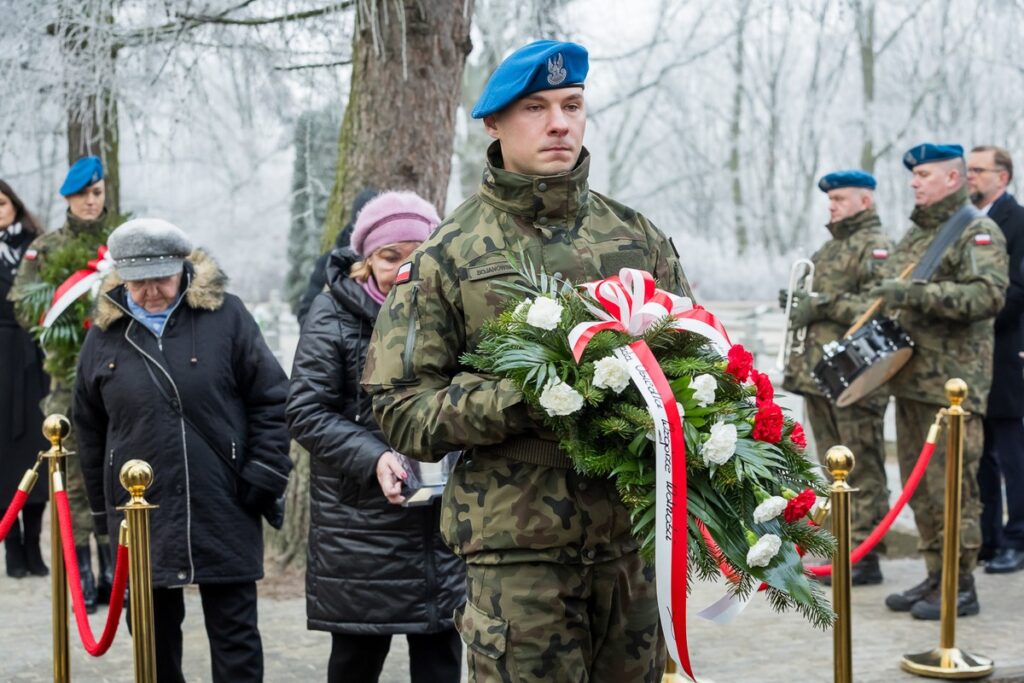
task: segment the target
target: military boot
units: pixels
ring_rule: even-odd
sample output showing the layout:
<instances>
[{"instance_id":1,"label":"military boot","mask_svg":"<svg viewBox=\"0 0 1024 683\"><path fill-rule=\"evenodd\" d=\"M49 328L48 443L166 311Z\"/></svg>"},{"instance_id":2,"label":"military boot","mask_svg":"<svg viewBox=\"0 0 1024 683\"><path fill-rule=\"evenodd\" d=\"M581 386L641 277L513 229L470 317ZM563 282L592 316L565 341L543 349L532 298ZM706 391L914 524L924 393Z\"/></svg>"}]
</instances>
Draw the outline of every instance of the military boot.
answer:
<instances>
[{"instance_id":1,"label":"military boot","mask_svg":"<svg viewBox=\"0 0 1024 683\"><path fill-rule=\"evenodd\" d=\"M89 545L76 546L76 555L80 572L80 580L83 597L87 614L95 613L97 609L97 594L95 580L91 564L91 553Z\"/></svg>"},{"instance_id":2,"label":"military boot","mask_svg":"<svg viewBox=\"0 0 1024 683\"><path fill-rule=\"evenodd\" d=\"M851 573L851 586L875 585L883 582L883 576L880 569L878 553L867 553L861 560L852 566ZM819 577L820 583L827 586L831 586L832 582L831 575Z\"/></svg>"},{"instance_id":3,"label":"military boot","mask_svg":"<svg viewBox=\"0 0 1024 683\"><path fill-rule=\"evenodd\" d=\"M110 543L98 543L99 567L99 573L97 589L97 599L100 604L109 604L112 590L113 574L113 570L111 562Z\"/></svg>"},{"instance_id":4,"label":"military boot","mask_svg":"<svg viewBox=\"0 0 1024 683\"><path fill-rule=\"evenodd\" d=\"M27 575L27 570L25 552L22 539L21 529L16 519L14 524L9 531L7 536L4 540L5 551L6 571L7 575L12 578L21 578Z\"/></svg>"},{"instance_id":5,"label":"military boot","mask_svg":"<svg viewBox=\"0 0 1024 683\"><path fill-rule=\"evenodd\" d=\"M960 575L959 580L957 599L957 616L960 617L977 615L980 611L980 605L977 597L973 575ZM941 587L937 588L929 592L927 596L913 605L911 613L915 618L925 620L939 620L941 612Z\"/></svg>"},{"instance_id":6,"label":"military boot","mask_svg":"<svg viewBox=\"0 0 1024 683\"><path fill-rule=\"evenodd\" d=\"M906 612L911 610L914 604L925 598L929 593L939 588L940 582L940 574L937 572L930 573L926 579L917 585L900 593L894 593L887 596L885 603L888 608L894 611L902 612Z\"/></svg>"}]
</instances>

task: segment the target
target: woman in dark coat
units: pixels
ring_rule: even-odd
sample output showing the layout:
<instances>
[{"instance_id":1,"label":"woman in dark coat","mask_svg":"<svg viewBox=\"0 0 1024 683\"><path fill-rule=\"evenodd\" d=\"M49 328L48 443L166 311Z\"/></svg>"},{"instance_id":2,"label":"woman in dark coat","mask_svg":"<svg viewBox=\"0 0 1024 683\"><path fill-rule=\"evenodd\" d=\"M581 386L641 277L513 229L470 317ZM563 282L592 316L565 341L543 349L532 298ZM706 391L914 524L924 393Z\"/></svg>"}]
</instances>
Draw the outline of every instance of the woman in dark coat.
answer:
<instances>
[{"instance_id":1,"label":"woman in dark coat","mask_svg":"<svg viewBox=\"0 0 1024 683\"><path fill-rule=\"evenodd\" d=\"M42 354L30 336L16 322L13 305L7 299L21 260L33 257L29 245L41 232L17 195L7 183L0 179L0 515L10 502L26 469L33 467L39 451L47 449L48 444L41 434L43 416L39 406L48 389L49 381L42 368ZM4 540L7 575L18 579L27 575L46 576L49 572L42 558L40 546L41 522L48 490L44 477L40 479L32 491L19 517Z\"/></svg>"},{"instance_id":2,"label":"woman in dark coat","mask_svg":"<svg viewBox=\"0 0 1024 683\"><path fill-rule=\"evenodd\" d=\"M400 483L407 476L373 419L369 398L359 386L370 337L381 304L408 256L440 221L433 207L415 194L387 192L370 201L356 219L351 249L333 250L327 263L328 289L315 298L303 327L293 366L287 414L293 437L311 452L311 522L307 576L307 627L332 632L332 648L328 668L328 682L364 683L377 681L393 634L408 634L412 682L457 683L461 670L461 641L453 626L452 613L464 601L464 570L461 561L446 548L439 533L439 500L422 507L403 507Z\"/></svg>"},{"instance_id":3,"label":"woman in dark coat","mask_svg":"<svg viewBox=\"0 0 1024 683\"><path fill-rule=\"evenodd\" d=\"M117 271L105 280L91 327L80 354L73 410L84 477L99 533L116 533L128 495L117 480L123 463L136 458L151 463L155 476L146 498L159 507L151 513L152 560L157 674L160 681L181 681L183 586L198 583L212 656L213 682L262 681L263 661L256 609L256 581L264 576L261 514L269 515L286 488L291 465L284 411L288 380L241 300L225 291L226 277L203 251L191 251L191 241L175 226L159 219L135 219L117 228L107 241Z\"/></svg>"}]
</instances>

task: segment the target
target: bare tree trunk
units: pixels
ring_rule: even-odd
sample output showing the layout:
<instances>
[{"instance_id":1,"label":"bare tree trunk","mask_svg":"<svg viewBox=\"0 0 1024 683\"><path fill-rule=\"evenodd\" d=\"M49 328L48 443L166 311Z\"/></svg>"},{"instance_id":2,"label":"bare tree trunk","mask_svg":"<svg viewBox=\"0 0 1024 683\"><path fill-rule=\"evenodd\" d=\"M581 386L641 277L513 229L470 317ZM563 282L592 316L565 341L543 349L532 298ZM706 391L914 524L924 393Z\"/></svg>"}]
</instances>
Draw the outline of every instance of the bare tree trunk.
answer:
<instances>
[{"instance_id":1,"label":"bare tree trunk","mask_svg":"<svg viewBox=\"0 0 1024 683\"><path fill-rule=\"evenodd\" d=\"M742 185L740 169L740 149L742 126L742 105L744 97L744 68L745 64L744 45L745 29L751 0L742 0L736 24L736 38L733 68L735 80L730 127L730 148L728 167L732 181L731 183L737 245L739 253L744 254L749 244L749 237L745 221Z\"/></svg>"},{"instance_id":2,"label":"bare tree trunk","mask_svg":"<svg viewBox=\"0 0 1024 683\"><path fill-rule=\"evenodd\" d=\"M862 2L853 2L856 13L856 22L860 56L863 105L862 135L861 168L870 173L874 173L876 158L874 143L875 63L875 0L866 0Z\"/></svg>"},{"instance_id":3,"label":"bare tree trunk","mask_svg":"<svg viewBox=\"0 0 1024 683\"><path fill-rule=\"evenodd\" d=\"M285 567L304 567L307 559L306 553L310 520L309 496L310 480L310 454L294 440L291 446L291 455L294 465L285 495L285 523L279 531L264 523L264 537L268 557Z\"/></svg>"},{"instance_id":4,"label":"bare tree trunk","mask_svg":"<svg viewBox=\"0 0 1024 683\"><path fill-rule=\"evenodd\" d=\"M469 32L474 0L361 0L358 4L352 52L352 78L349 99L341 129L337 173L328 208L323 245L329 248L346 219L352 201L361 188L370 185L383 189L404 189L416 191L443 211L451 167L455 118L466 57L471 49Z\"/></svg>"},{"instance_id":5,"label":"bare tree trunk","mask_svg":"<svg viewBox=\"0 0 1024 683\"><path fill-rule=\"evenodd\" d=\"M84 2L62 2L60 9L60 21L57 27L64 65L64 87L69 165L84 155L97 155L103 160L106 190L106 206L112 217L120 214L120 191L118 112L116 96L113 88L116 65L116 49L113 38L114 14L114 0L88 0Z\"/></svg>"}]
</instances>

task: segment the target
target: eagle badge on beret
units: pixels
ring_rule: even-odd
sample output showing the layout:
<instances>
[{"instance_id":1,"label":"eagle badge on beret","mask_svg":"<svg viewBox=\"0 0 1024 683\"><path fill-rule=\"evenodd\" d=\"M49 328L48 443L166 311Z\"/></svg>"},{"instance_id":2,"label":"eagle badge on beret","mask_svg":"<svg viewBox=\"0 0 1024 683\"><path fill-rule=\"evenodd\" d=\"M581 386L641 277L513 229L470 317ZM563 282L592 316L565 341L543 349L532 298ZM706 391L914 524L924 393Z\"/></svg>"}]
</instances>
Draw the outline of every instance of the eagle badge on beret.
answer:
<instances>
[{"instance_id":1,"label":"eagle badge on beret","mask_svg":"<svg viewBox=\"0 0 1024 683\"><path fill-rule=\"evenodd\" d=\"M564 59L562 53L557 53L554 57L548 58L547 63L548 72L547 81L549 85L556 86L564 82L567 76L567 71L564 65Z\"/></svg>"}]
</instances>

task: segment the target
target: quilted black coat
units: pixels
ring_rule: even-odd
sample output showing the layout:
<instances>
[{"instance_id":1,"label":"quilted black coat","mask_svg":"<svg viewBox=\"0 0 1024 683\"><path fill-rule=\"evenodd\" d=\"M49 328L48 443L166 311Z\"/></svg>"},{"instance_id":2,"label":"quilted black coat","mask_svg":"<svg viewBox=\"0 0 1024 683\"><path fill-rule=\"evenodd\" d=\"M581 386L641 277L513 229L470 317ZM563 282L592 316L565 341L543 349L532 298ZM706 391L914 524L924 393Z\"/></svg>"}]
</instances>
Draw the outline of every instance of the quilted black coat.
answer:
<instances>
[{"instance_id":1,"label":"quilted black coat","mask_svg":"<svg viewBox=\"0 0 1024 683\"><path fill-rule=\"evenodd\" d=\"M356 257L349 249L333 251L327 265L327 290L316 296L305 320L292 371L287 413L292 436L311 452L310 504L311 515L306 586L308 628L354 634L432 633L452 627L452 612L465 600L464 565L443 543L439 530L440 502L424 507L403 508L386 502L375 475L377 459L389 448L372 416L370 402L359 383L379 305L347 274Z\"/></svg>"}]
</instances>

